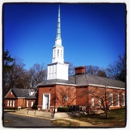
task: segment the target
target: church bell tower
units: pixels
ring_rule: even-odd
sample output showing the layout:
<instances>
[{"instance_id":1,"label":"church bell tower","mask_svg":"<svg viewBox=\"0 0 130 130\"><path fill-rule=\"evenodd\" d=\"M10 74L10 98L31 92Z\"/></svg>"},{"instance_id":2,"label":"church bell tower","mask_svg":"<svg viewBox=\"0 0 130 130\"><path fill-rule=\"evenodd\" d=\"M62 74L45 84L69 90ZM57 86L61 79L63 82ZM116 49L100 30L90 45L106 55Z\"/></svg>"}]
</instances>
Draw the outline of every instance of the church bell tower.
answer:
<instances>
[{"instance_id":1,"label":"church bell tower","mask_svg":"<svg viewBox=\"0 0 130 130\"><path fill-rule=\"evenodd\" d=\"M53 51L52 62L51 64L48 64L47 71L47 80L55 79L68 80L68 67L69 65L64 63L64 47L62 45L61 32L61 28L60 13L60 7L59 5L58 14L58 18L57 29L57 33L56 37L55 44L53 47Z\"/></svg>"}]
</instances>

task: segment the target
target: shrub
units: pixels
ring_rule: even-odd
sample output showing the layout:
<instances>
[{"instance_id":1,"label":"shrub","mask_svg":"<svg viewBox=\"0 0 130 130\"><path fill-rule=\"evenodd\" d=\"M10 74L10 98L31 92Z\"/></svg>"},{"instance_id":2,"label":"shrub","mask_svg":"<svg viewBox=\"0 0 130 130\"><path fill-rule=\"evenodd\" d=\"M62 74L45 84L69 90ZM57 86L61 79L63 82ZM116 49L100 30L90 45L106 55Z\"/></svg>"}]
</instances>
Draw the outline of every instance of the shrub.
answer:
<instances>
[{"instance_id":1,"label":"shrub","mask_svg":"<svg viewBox=\"0 0 130 130\"><path fill-rule=\"evenodd\" d=\"M68 107L58 107L57 111L60 112L68 112Z\"/></svg>"},{"instance_id":2,"label":"shrub","mask_svg":"<svg viewBox=\"0 0 130 130\"><path fill-rule=\"evenodd\" d=\"M37 109L37 105L33 105L32 108L33 109Z\"/></svg>"}]
</instances>

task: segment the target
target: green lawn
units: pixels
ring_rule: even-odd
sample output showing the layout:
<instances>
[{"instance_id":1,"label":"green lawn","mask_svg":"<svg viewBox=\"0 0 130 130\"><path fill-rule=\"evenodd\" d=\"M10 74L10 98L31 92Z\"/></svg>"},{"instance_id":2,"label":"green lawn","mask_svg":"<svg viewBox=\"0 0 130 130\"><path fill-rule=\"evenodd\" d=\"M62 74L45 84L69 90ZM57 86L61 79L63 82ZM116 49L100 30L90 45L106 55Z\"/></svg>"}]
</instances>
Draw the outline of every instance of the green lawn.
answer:
<instances>
[{"instance_id":1,"label":"green lawn","mask_svg":"<svg viewBox=\"0 0 130 130\"><path fill-rule=\"evenodd\" d=\"M84 116L72 117L75 119L88 122L93 124L94 125L98 126L98 127L102 126L100 127L125 127L126 123L126 118L125 109L119 109L117 110L113 110L109 111L109 118L107 119L105 118L105 114L96 115L94 114Z\"/></svg>"}]
</instances>

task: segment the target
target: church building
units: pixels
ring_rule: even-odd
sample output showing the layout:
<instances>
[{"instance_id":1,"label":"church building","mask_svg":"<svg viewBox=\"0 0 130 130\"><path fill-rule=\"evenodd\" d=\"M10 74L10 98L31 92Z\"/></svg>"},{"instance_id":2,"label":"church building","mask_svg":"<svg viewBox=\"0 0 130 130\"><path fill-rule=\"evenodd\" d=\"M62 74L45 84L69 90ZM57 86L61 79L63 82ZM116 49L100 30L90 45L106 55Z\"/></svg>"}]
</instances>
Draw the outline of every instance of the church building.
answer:
<instances>
[{"instance_id":1,"label":"church building","mask_svg":"<svg viewBox=\"0 0 130 130\"><path fill-rule=\"evenodd\" d=\"M68 76L68 64L64 63L64 48L62 45L61 33L60 18L60 7L59 5L58 13L58 17L57 34L55 42L55 44L53 47L53 52L52 63L48 64L47 71L47 80L42 82L37 85L38 91L38 109L44 109L46 110L57 109L58 107L65 106L77 105L81 107L86 108L92 105L93 107L101 105L101 103L102 97L95 98L94 93L90 92L91 88L93 91L96 90L100 96L101 92L104 97L103 92L110 93L106 95L109 99L111 96L111 100L110 102L112 103L111 108L119 108L121 104L123 107L125 104L125 83L124 83L120 81L110 79L97 76L89 75L85 74L85 68L84 66L76 67L75 70L75 75L73 76ZM123 99L122 102L119 98Z\"/></svg>"},{"instance_id":2,"label":"church building","mask_svg":"<svg viewBox=\"0 0 130 130\"><path fill-rule=\"evenodd\" d=\"M107 102L107 106L110 106L110 109L120 108L125 106L125 83L121 81L111 79L92 75L89 75L85 73L85 68L84 66L80 66L75 68L75 75L71 76L68 76L68 70L69 64L64 63L64 48L62 44L61 31L60 11L60 7L59 5L58 14L57 33L55 41L55 45L53 46L52 53L53 53L52 58L52 63L48 64L47 67L47 80L44 81L38 84L37 85L37 92L32 92L32 96L30 93L30 95L26 94L26 96L24 95L25 94L19 96L18 94L20 94L19 90L11 89L5 97L5 106L9 108L9 101L14 104L10 106L12 107L16 107L20 106L23 108L26 108L31 106L35 103L37 104L37 109L40 110L49 110L47 111L57 110L58 107L67 106L74 106L72 105L78 106L82 109L93 108L91 109L96 109L101 108L104 104L105 106L104 102ZM17 98L22 102L24 100L23 106L19 105ZM12 92L13 92L14 96L10 97ZM18 105L15 106L15 101L16 101ZM20 96L21 96L22 99L20 100ZM34 94L37 93L37 96ZM29 100L30 102L30 106L29 105Z\"/></svg>"}]
</instances>

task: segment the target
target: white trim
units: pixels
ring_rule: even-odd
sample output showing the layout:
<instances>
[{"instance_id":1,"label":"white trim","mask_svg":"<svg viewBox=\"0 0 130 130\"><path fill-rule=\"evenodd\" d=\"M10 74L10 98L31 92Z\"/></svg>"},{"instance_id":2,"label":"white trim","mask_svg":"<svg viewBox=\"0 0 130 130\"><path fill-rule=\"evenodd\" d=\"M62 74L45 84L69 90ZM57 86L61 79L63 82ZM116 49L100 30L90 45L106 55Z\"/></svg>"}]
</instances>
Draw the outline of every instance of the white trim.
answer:
<instances>
[{"instance_id":1,"label":"white trim","mask_svg":"<svg viewBox=\"0 0 130 130\"><path fill-rule=\"evenodd\" d=\"M119 106L120 105L119 98L119 93L116 93L116 106Z\"/></svg>"},{"instance_id":2,"label":"white trim","mask_svg":"<svg viewBox=\"0 0 130 130\"><path fill-rule=\"evenodd\" d=\"M101 85L97 84L70 84L66 83L54 82L50 83L52 84L48 84L44 85L46 84L41 84L37 85L37 87L40 86L44 86L57 85L64 85L75 86L79 87L88 86L94 86L101 87L112 88L116 89L125 90L125 88L116 87L110 86Z\"/></svg>"},{"instance_id":3,"label":"white trim","mask_svg":"<svg viewBox=\"0 0 130 130\"><path fill-rule=\"evenodd\" d=\"M9 106L9 100L7 100L7 106Z\"/></svg>"},{"instance_id":4,"label":"white trim","mask_svg":"<svg viewBox=\"0 0 130 130\"><path fill-rule=\"evenodd\" d=\"M109 94L110 98L110 106L113 106L113 93L111 93Z\"/></svg>"},{"instance_id":5,"label":"white trim","mask_svg":"<svg viewBox=\"0 0 130 130\"><path fill-rule=\"evenodd\" d=\"M13 100L13 107L15 107L15 100Z\"/></svg>"},{"instance_id":6,"label":"white trim","mask_svg":"<svg viewBox=\"0 0 130 130\"><path fill-rule=\"evenodd\" d=\"M95 84L87 84L91 86L104 87L109 88L120 89L125 90L125 88L116 87L110 86L101 85Z\"/></svg>"},{"instance_id":7,"label":"white trim","mask_svg":"<svg viewBox=\"0 0 130 130\"><path fill-rule=\"evenodd\" d=\"M32 100L31 103L31 108L33 106L34 102Z\"/></svg>"},{"instance_id":8,"label":"white trim","mask_svg":"<svg viewBox=\"0 0 130 130\"><path fill-rule=\"evenodd\" d=\"M8 93L12 90L10 89L7 94L6 94L4 98L6 98L8 94Z\"/></svg>"},{"instance_id":9,"label":"white trim","mask_svg":"<svg viewBox=\"0 0 130 130\"><path fill-rule=\"evenodd\" d=\"M61 85L66 85L75 86L77 85L73 84L61 83L56 82L56 84Z\"/></svg>"},{"instance_id":10,"label":"white trim","mask_svg":"<svg viewBox=\"0 0 130 130\"><path fill-rule=\"evenodd\" d=\"M50 101L51 97L50 99L50 93L43 93L42 100L42 109L46 109L45 106L45 95L48 95L48 99L49 97L48 102L48 109L50 109Z\"/></svg>"},{"instance_id":11,"label":"white trim","mask_svg":"<svg viewBox=\"0 0 130 130\"><path fill-rule=\"evenodd\" d=\"M94 98L91 98L91 106L92 106L96 105L94 103Z\"/></svg>"},{"instance_id":12,"label":"white trim","mask_svg":"<svg viewBox=\"0 0 130 130\"><path fill-rule=\"evenodd\" d=\"M53 82L50 84L43 84L37 85L37 87L41 86L45 86L56 85L63 85L74 86L78 86L74 84L61 83L57 82ZM86 84L85 86L87 86ZM81 85L80 84L80 86L81 86Z\"/></svg>"},{"instance_id":13,"label":"white trim","mask_svg":"<svg viewBox=\"0 0 130 130\"><path fill-rule=\"evenodd\" d=\"M101 106L102 106L101 102L101 98L98 98L98 105Z\"/></svg>"},{"instance_id":14,"label":"white trim","mask_svg":"<svg viewBox=\"0 0 130 130\"><path fill-rule=\"evenodd\" d=\"M122 97L122 106L125 106L125 94L123 92Z\"/></svg>"},{"instance_id":15,"label":"white trim","mask_svg":"<svg viewBox=\"0 0 130 130\"><path fill-rule=\"evenodd\" d=\"M28 103L29 105L29 102L30 101L26 100L26 107L29 107Z\"/></svg>"}]
</instances>

